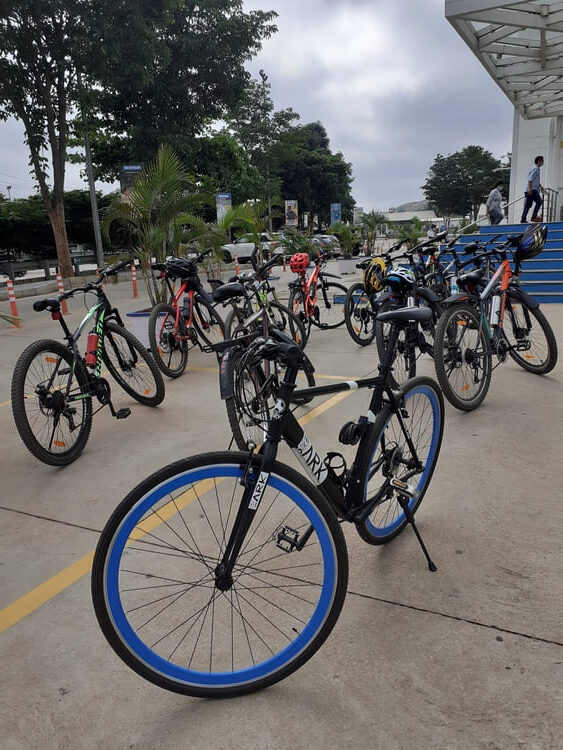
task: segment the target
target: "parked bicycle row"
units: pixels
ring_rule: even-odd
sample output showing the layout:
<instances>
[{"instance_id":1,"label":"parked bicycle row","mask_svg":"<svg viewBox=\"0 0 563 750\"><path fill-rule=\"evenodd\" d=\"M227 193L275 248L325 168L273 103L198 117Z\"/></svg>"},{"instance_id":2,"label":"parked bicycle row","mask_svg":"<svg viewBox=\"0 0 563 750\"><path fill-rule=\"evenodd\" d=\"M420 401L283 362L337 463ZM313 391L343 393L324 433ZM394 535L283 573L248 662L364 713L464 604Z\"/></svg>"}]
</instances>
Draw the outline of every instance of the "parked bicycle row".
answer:
<instances>
[{"instance_id":1,"label":"parked bicycle row","mask_svg":"<svg viewBox=\"0 0 563 750\"><path fill-rule=\"evenodd\" d=\"M100 536L92 571L92 596L99 625L116 654L141 676L166 689L190 695L212 697L244 694L281 680L303 665L322 645L337 621L347 591L348 557L341 523L350 522L364 541L376 545L390 542L410 524L432 571L436 569L414 519L432 478L440 451L444 425L444 394L456 407L474 409L487 394L494 354L500 364L509 355L526 370L543 375L556 366L556 340L539 307L516 283L521 263L542 250L548 228L536 226L492 248L489 241L458 249L453 241L438 250L442 236L406 252L401 246L367 262L362 283L346 289L327 274L320 259L297 253L290 264L297 277L288 290L289 305L281 304L267 277L273 262L254 264L254 273L206 291L198 277L197 260L174 259L159 267L170 298L152 311L149 322L150 348L163 371L175 378L185 370L190 346L197 345L219 358L219 389L238 450L200 454L168 465L142 481L116 508ZM120 419L129 410L113 410L108 382L101 375L102 362L132 396L153 406L164 398L164 384L152 356L124 328L101 285L120 266L105 270L98 281L58 297L35 303L36 310L47 309L63 326L66 342L38 342L25 349L14 372L13 405L17 427L30 451L47 463L65 464L77 457L88 438L94 397ZM379 364L376 376L318 386L305 348L311 327L328 330L345 322L353 339L363 345L374 342ZM340 446L358 446L351 462L339 449L321 456L292 412L315 397L362 388L372 390L366 413L345 423L337 432ZM70 333L59 311L63 296L94 293L97 300L75 332ZM432 378L415 375L420 353L433 356L441 388ZM305 476L277 459L281 443L287 444L305 471ZM77 341L91 320L94 333L83 358Z\"/></svg>"}]
</instances>

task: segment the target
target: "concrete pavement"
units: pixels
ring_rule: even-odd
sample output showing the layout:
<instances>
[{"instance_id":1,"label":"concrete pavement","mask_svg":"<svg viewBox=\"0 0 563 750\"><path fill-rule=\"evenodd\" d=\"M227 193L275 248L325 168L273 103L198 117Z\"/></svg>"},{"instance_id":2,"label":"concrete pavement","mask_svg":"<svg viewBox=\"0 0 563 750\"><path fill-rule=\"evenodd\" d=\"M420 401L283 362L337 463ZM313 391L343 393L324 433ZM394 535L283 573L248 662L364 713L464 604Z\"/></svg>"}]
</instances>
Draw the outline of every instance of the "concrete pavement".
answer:
<instances>
[{"instance_id":1,"label":"concrete pavement","mask_svg":"<svg viewBox=\"0 0 563 750\"><path fill-rule=\"evenodd\" d=\"M186 698L160 690L131 672L111 651L98 628L89 596L88 558L112 509L143 476L180 457L229 445L228 421L218 394L216 363L210 355L193 352L184 377L166 381L167 397L158 409L145 409L114 387L116 407L131 406L131 418L117 423L105 409L95 416L90 440L81 458L60 470L40 464L24 447L14 427L9 403L11 371L21 350L33 339L58 336L58 326L48 315L31 312L32 299L21 301L22 329L0 328L1 501L0 655L1 659L0 745L3 750L161 748L339 748L563 748L563 554L560 543L563 514L560 486L563 364L544 378L525 373L510 360L494 372L491 388L482 407L466 415L447 404L445 437L435 477L416 518L439 570L431 574L410 529L384 548L367 546L349 526L345 529L350 559L349 591L341 617L326 644L301 670L272 688L252 696L218 702ZM307 349L319 376L357 377L376 367L375 348L354 346L344 328L331 332L314 331ZM359 391L334 404L305 427L319 450L336 450L339 426L363 412L369 394ZM130 286L121 283L107 291L123 312L140 308L144 301L132 301ZM562 349L563 305L543 306ZM83 307L73 300L70 319L79 321ZM420 372L433 374L432 360L420 360Z\"/></svg>"}]
</instances>

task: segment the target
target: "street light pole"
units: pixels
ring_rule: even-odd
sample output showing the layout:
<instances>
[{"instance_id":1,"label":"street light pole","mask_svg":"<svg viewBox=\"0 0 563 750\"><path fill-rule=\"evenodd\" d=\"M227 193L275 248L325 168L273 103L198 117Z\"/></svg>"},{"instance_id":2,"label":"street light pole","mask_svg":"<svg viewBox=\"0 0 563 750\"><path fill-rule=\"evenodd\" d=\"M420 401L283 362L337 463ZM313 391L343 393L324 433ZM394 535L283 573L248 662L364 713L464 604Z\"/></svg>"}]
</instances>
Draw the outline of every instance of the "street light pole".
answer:
<instances>
[{"instance_id":1,"label":"street light pole","mask_svg":"<svg viewBox=\"0 0 563 750\"><path fill-rule=\"evenodd\" d=\"M11 201L11 190L12 186L11 185L7 185L8 196L8 200Z\"/></svg>"},{"instance_id":2,"label":"street light pole","mask_svg":"<svg viewBox=\"0 0 563 750\"><path fill-rule=\"evenodd\" d=\"M266 152L266 192L268 211L269 228L270 236L272 233L272 227L271 204L270 189L269 156ZM267 107L266 84L268 77L262 68L259 72L262 82L263 101L264 111L264 124L267 120Z\"/></svg>"}]
</instances>

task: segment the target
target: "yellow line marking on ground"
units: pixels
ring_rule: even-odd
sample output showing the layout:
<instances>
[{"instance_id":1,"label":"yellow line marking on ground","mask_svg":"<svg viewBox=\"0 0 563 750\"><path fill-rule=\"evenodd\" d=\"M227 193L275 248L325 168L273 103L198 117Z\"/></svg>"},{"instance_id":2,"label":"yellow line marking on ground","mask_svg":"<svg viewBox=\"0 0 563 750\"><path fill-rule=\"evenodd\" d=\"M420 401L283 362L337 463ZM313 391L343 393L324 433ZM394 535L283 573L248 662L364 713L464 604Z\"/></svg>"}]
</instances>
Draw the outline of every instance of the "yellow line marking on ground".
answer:
<instances>
[{"instance_id":1,"label":"yellow line marking on ground","mask_svg":"<svg viewBox=\"0 0 563 750\"><path fill-rule=\"evenodd\" d=\"M4 632L86 575L91 571L94 554L92 551L35 588L0 611L0 633ZM130 541L138 540L143 536L156 528L166 520L197 498L198 494L204 494L213 486L214 480L208 479L200 482L192 488L168 503L160 509L158 515L141 521L141 526L131 534ZM297 420L301 426L306 425L350 395L354 391L345 391L328 399Z\"/></svg>"}]
</instances>

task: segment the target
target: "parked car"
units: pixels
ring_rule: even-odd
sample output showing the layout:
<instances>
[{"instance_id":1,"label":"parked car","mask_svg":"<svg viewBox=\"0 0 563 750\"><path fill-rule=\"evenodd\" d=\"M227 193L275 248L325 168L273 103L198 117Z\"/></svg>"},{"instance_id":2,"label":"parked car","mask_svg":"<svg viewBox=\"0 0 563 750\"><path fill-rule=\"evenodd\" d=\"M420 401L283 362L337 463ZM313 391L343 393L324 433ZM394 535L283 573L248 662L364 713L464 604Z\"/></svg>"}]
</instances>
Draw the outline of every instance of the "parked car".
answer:
<instances>
[{"instance_id":1,"label":"parked car","mask_svg":"<svg viewBox=\"0 0 563 750\"><path fill-rule=\"evenodd\" d=\"M250 236L244 235L233 242L223 245L222 248L225 262L231 262L236 255L240 263L249 262L252 253L255 247L255 243ZM268 259L273 254L284 252L280 245L280 241L277 237L268 235L267 233L261 233L260 238L264 259Z\"/></svg>"},{"instance_id":2,"label":"parked car","mask_svg":"<svg viewBox=\"0 0 563 750\"><path fill-rule=\"evenodd\" d=\"M341 254L341 249L339 241L337 237L332 235L317 234L312 239L313 243L319 247L321 254L328 258L336 257Z\"/></svg>"}]
</instances>

